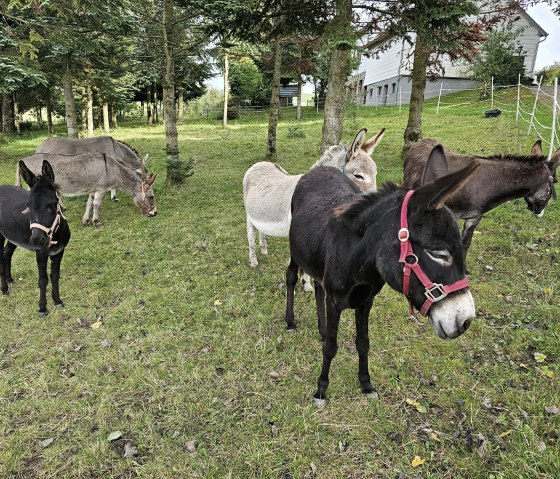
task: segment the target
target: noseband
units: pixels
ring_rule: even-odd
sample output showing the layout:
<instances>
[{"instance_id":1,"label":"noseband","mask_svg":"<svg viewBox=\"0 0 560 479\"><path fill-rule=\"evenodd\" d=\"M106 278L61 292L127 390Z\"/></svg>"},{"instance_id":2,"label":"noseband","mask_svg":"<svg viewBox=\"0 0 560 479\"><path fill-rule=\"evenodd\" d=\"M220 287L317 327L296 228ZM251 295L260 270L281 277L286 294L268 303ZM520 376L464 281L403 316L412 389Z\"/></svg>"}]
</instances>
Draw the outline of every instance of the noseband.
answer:
<instances>
[{"instance_id":1,"label":"noseband","mask_svg":"<svg viewBox=\"0 0 560 479\"><path fill-rule=\"evenodd\" d=\"M41 230L46 233L46 234L49 239L49 245L57 244L58 242L52 240L54 234L55 234L59 227L62 219L66 219L63 213L62 206L59 198L57 205L57 212L54 220L50 228L45 227L39 223L30 223L30 229L36 228ZM21 214L28 214L30 210L28 206Z\"/></svg>"},{"instance_id":2,"label":"noseband","mask_svg":"<svg viewBox=\"0 0 560 479\"><path fill-rule=\"evenodd\" d=\"M414 254L410 240L407 217L409 200L415 190L409 190L406 195L402 204L400 217L401 227L398 233L398 238L401 243L401 250L399 262L403 263L403 270L404 274L403 281L403 294L408 298L410 315L414 317L414 308L411 300L408 296L410 289L410 278L413 271L425 288L424 294L426 298L419 312L421 315L426 316L432 304L445 298L449 293L463 289L468 287L469 283L467 277L459 280L450 285L444 285L432 282L424 272L418 262L418 257Z\"/></svg>"}]
</instances>

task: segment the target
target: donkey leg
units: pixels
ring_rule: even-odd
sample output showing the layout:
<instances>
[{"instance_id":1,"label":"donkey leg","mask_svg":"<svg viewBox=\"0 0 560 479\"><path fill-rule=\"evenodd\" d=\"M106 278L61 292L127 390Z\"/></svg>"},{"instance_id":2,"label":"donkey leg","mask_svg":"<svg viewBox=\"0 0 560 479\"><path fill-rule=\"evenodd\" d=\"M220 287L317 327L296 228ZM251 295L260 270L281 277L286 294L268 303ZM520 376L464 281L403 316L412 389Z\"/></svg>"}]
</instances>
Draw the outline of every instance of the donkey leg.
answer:
<instances>
[{"instance_id":1,"label":"donkey leg","mask_svg":"<svg viewBox=\"0 0 560 479\"><path fill-rule=\"evenodd\" d=\"M39 304L39 311L38 313L40 317L45 317L48 313L46 306L47 303L46 298L46 290L48 283L47 266L48 258L48 254L39 252L36 255L37 264L38 268L38 284L40 293Z\"/></svg>"},{"instance_id":2,"label":"donkey leg","mask_svg":"<svg viewBox=\"0 0 560 479\"><path fill-rule=\"evenodd\" d=\"M266 235L260 231L259 232L259 244L261 252L263 255L267 255L268 253L267 246Z\"/></svg>"},{"instance_id":3,"label":"donkey leg","mask_svg":"<svg viewBox=\"0 0 560 479\"><path fill-rule=\"evenodd\" d=\"M116 189L112 189L110 193L111 195L111 200L114 201L119 201L118 197L117 196L117 191Z\"/></svg>"},{"instance_id":4,"label":"donkey leg","mask_svg":"<svg viewBox=\"0 0 560 479\"><path fill-rule=\"evenodd\" d=\"M87 201L86 206L85 212L83 217L82 222L84 226L89 226L90 224L90 216L93 203L93 194L90 194Z\"/></svg>"},{"instance_id":5,"label":"donkey leg","mask_svg":"<svg viewBox=\"0 0 560 479\"><path fill-rule=\"evenodd\" d=\"M314 396L314 405L319 408L325 407L327 398L326 393L329 383L329 374L331 363L336 354L338 349L337 338L341 309L330 295L326 295L327 324L327 334L325 342L323 344L323 361L321 374L318 380L318 388Z\"/></svg>"},{"instance_id":6,"label":"donkey leg","mask_svg":"<svg viewBox=\"0 0 560 479\"><path fill-rule=\"evenodd\" d=\"M249 262L251 267L256 267L258 264L255 248L255 229L248 215L247 216L247 236L249 247Z\"/></svg>"},{"instance_id":7,"label":"donkey leg","mask_svg":"<svg viewBox=\"0 0 560 479\"><path fill-rule=\"evenodd\" d=\"M316 309L318 321L318 330L322 341L325 341L327 334L327 328L325 306L325 294L324 290L322 286L319 282L315 280L314 282L315 288L315 293Z\"/></svg>"},{"instance_id":8,"label":"donkey leg","mask_svg":"<svg viewBox=\"0 0 560 479\"><path fill-rule=\"evenodd\" d=\"M358 307L355 311L356 337L355 345L359 356L359 366L358 377L362 387L362 392L373 399L377 399L378 398L376 390L371 383L368 364L368 356L370 345L368 329L369 324L369 315L373 301L369 300Z\"/></svg>"},{"instance_id":9,"label":"donkey leg","mask_svg":"<svg viewBox=\"0 0 560 479\"><path fill-rule=\"evenodd\" d=\"M0 289L4 295L10 294L9 293L8 285L6 279L6 259L4 253L4 237L0 234Z\"/></svg>"},{"instance_id":10,"label":"donkey leg","mask_svg":"<svg viewBox=\"0 0 560 479\"><path fill-rule=\"evenodd\" d=\"M292 257L290 263L286 271L286 282L287 288L285 322L286 320L286 328L288 332L294 332L296 328L294 318L294 314L293 309L294 299L295 285L297 284L298 276L298 271L299 267Z\"/></svg>"},{"instance_id":11,"label":"donkey leg","mask_svg":"<svg viewBox=\"0 0 560 479\"><path fill-rule=\"evenodd\" d=\"M59 290L60 268L62 258L64 253L64 249L59 253L51 257L51 270L50 277L51 281L52 297L55 306L60 307L64 307L64 304L60 297Z\"/></svg>"},{"instance_id":12,"label":"donkey leg","mask_svg":"<svg viewBox=\"0 0 560 479\"><path fill-rule=\"evenodd\" d=\"M311 279L309 275L302 270L302 282L303 290L306 292L313 292L313 287L311 283Z\"/></svg>"},{"instance_id":13,"label":"donkey leg","mask_svg":"<svg viewBox=\"0 0 560 479\"><path fill-rule=\"evenodd\" d=\"M105 192L96 191L93 196L93 222L94 226L98 227L102 225L99 219L99 214L103 198L105 194Z\"/></svg>"},{"instance_id":14,"label":"donkey leg","mask_svg":"<svg viewBox=\"0 0 560 479\"><path fill-rule=\"evenodd\" d=\"M4 251L4 257L6 266L6 283L10 283L14 282L11 272L12 257L15 250L17 246L10 242L7 242Z\"/></svg>"}]
</instances>

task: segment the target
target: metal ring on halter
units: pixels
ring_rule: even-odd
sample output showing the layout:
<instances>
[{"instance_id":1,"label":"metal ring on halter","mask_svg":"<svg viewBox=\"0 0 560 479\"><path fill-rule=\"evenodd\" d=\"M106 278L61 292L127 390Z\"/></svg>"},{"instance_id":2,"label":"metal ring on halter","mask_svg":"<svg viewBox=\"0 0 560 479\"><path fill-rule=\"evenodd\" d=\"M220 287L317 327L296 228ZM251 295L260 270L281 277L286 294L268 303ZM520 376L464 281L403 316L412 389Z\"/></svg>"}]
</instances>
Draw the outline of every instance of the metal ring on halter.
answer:
<instances>
[{"instance_id":1,"label":"metal ring on halter","mask_svg":"<svg viewBox=\"0 0 560 479\"><path fill-rule=\"evenodd\" d=\"M406 228L401 228L398 233L398 237L399 241L404 242L408 241L409 239L409 230ZM406 236L402 236L401 233L404 233L405 235Z\"/></svg>"}]
</instances>

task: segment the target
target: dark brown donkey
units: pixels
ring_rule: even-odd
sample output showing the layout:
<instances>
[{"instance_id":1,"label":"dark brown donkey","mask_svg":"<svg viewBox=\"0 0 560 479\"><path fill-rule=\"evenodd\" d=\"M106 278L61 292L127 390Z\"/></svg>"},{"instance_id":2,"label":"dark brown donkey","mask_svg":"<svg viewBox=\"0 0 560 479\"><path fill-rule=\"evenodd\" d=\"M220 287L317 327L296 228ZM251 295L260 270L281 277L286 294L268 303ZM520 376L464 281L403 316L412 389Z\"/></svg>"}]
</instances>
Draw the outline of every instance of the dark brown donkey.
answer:
<instances>
[{"instance_id":1,"label":"dark brown donkey","mask_svg":"<svg viewBox=\"0 0 560 479\"><path fill-rule=\"evenodd\" d=\"M465 255L470 245L473 234L484 213L511 199L524 197L529 210L540 218L551 196L556 199L554 185L557 181L556 170L560 160L560 148L555 152L549 162L542 152L540 139L533 146L529 156L511 155L498 155L487 157L456 154L444 148L445 154L448 161L448 170L439 172L439 177L460 170L476 160L481 166L472 174L467 182L446 199L446 203L457 219L465 219L462 234L462 243ZM439 142L431 139L418 141L408 152L404 161L404 173L403 188L414 189L423 184L423 172L430 153Z\"/></svg>"}]
</instances>

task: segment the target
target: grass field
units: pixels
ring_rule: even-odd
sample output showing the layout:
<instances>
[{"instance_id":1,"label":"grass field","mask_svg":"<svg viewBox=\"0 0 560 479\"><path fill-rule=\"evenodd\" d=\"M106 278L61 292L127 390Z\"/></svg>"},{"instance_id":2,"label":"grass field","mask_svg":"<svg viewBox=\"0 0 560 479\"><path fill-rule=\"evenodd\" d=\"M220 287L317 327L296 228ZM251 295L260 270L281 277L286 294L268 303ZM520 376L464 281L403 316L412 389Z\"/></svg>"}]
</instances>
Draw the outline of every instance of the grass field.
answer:
<instances>
[{"instance_id":1,"label":"grass field","mask_svg":"<svg viewBox=\"0 0 560 479\"><path fill-rule=\"evenodd\" d=\"M288 258L288 240L270 238L268 256L259 255L259 268L249 268L241 184L245 170L265 155L266 121L249 117L232 123L225 133L217 122L195 121L179 126L181 153L196 159L196 172L182 188L165 186L164 129L130 122L111 133L151 156L151 168L159 174L155 189L159 215L153 219L142 217L125 193L118 204L106 200L101 213L102 228L83 228L80 223L86 198L64 199L73 235L62 264L61 295L67 307L55 310L49 297L50 314L44 319L37 318L37 273L33 254L18 250L14 257L12 294L0 298L0 478L495 478L560 478L559 351L559 204L552 202L542 219L534 218L519 199L490 212L476 231L468 261L478 318L468 332L453 342L438 339L425 319L408 320L405 298L386 287L374 302L370 323L370 370L381 399L370 403L359 390L352 314L344 311L339 334L339 351L331 370L328 407L320 411L311 405L322 358L312 296L297 290L296 305L297 333L286 335L283 320L285 301L284 273ZM449 112L424 117L424 136L437 138L453 150L481 155L502 152L528 153L534 139L517 130L511 117L484 119L481 112ZM373 133L385 126L389 130L374 156L379 168L378 183L402 179L400 152L407 113L395 109L349 108L344 142L365 126ZM284 114L278 130L279 163L292 173L305 172L319 155L322 119L307 110L299 128ZM16 160L32 152L46 135L30 133L0 145L0 181L12 184ZM305 135L294 139L295 128Z\"/></svg>"}]
</instances>

